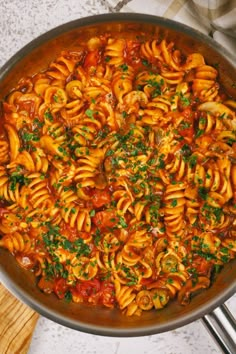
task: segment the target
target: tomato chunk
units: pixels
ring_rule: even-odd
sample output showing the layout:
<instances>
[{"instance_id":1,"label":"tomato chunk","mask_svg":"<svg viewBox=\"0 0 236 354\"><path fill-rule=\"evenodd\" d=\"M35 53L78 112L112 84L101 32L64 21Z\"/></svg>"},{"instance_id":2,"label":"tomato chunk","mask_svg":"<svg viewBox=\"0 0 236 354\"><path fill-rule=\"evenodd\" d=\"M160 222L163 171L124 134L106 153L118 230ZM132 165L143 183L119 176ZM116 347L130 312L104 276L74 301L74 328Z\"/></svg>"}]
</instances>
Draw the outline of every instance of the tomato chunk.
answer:
<instances>
[{"instance_id":1,"label":"tomato chunk","mask_svg":"<svg viewBox=\"0 0 236 354\"><path fill-rule=\"evenodd\" d=\"M56 280L54 285L54 289L53 289L56 294L57 295L59 299L63 299L68 289L68 286L65 279L63 278L61 278Z\"/></svg>"},{"instance_id":2,"label":"tomato chunk","mask_svg":"<svg viewBox=\"0 0 236 354\"><path fill-rule=\"evenodd\" d=\"M100 55L98 50L94 50L96 51L92 51L88 53L85 59L84 63L84 67L86 68L90 66L97 66L98 63L100 58Z\"/></svg>"},{"instance_id":3,"label":"tomato chunk","mask_svg":"<svg viewBox=\"0 0 236 354\"><path fill-rule=\"evenodd\" d=\"M52 292L54 289L54 279L50 280L43 276L43 278L42 276L38 283L38 287L45 293L48 294L52 293Z\"/></svg>"},{"instance_id":4,"label":"tomato chunk","mask_svg":"<svg viewBox=\"0 0 236 354\"><path fill-rule=\"evenodd\" d=\"M104 306L109 307L114 307L115 301L115 291L114 284L106 281L102 283L101 289L100 293L101 293L100 297L100 301Z\"/></svg>"},{"instance_id":5,"label":"tomato chunk","mask_svg":"<svg viewBox=\"0 0 236 354\"><path fill-rule=\"evenodd\" d=\"M63 223L61 227L61 231L62 235L66 237L69 241L74 242L78 237L78 232L76 227L72 227L65 223Z\"/></svg>"},{"instance_id":6,"label":"tomato chunk","mask_svg":"<svg viewBox=\"0 0 236 354\"><path fill-rule=\"evenodd\" d=\"M92 201L93 205L95 208L99 208L108 203L110 203L111 199L111 196L109 191L107 190L102 190L94 189L94 191L92 193Z\"/></svg>"},{"instance_id":7,"label":"tomato chunk","mask_svg":"<svg viewBox=\"0 0 236 354\"><path fill-rule=\"evenodd\" d=\"M118 222L118 219L116 215L116 211L114 210L103 210L105 211L100 211L96 213L96 214L92 219L93 223L98 227L102 229L103 228L110 227L110 228L115 226Z\"/></svg>"},{"instance_id":8,"label":"tomato chunk","mask_svg":"<svg viewBox=\"0 0 236 354\"><path fill-rule=\"evenodd\" d=\"M100 290L101 286L100 281L97 279L91 279L93 280L83 281L76 285L76 289L81 296L85 299L87 299L91 296L98 294Z\"/></svg>"},{"instance_id":9,"label":"tomato chunk","mask_svg":"<svg viewBox=\"0 0 236 354\"><path fill-rule=\"evenodd\" d=\"M191 264L191 268L195 268L198 274L201 275L210 275L210 274L212 267L212 263L208 261L204 258L199 256L196 256L193 260Z\"/></svg>"}]
</instances>

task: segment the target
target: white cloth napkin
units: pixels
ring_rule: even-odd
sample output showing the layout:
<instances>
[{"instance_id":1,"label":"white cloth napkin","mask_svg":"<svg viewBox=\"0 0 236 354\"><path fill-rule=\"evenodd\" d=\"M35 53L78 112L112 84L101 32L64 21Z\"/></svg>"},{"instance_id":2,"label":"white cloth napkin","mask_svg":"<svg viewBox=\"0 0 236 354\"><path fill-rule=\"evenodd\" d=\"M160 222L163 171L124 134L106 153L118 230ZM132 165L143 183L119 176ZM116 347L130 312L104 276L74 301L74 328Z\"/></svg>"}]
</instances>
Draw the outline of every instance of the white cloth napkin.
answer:
<instances>
[{"instance_id":1,"label":"white cloth napkin","mask_svg":"<svg viewBox=\"0 0 236 354\"><path fill-rule=\"evenodd\" d=\"M215 40L225 47L235 55L236 55L236 0L207 0L209 1L201 0L194 0L189 2L189 6L190 10L198 19L199 23L204 22L206 26L210 29L212 35Z\"/></svg>"},{"instance_id":2,"label":"white cloth napkin","mask_svg":"<svg viewBox=\"0 0 236 354\"><path fill-rule=\"evenodd\" d=\"M116 11L125 12L132 12L143 13L161 16L172 19L185 24L198 30L212 37L235 56L236 56L236 0L133 0L127 1L107 0L111 7L114 7Z\"/></svg>"}]
</instances>

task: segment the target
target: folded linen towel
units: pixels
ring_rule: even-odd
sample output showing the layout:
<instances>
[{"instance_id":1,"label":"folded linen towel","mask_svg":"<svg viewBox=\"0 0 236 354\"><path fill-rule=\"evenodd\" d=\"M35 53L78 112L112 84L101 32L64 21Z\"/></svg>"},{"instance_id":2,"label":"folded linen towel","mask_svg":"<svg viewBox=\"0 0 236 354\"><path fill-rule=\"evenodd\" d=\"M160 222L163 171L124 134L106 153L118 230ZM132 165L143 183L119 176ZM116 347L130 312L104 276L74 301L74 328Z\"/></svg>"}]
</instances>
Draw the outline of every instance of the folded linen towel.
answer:
<instances>
[{"instance_id":1,"label":"folded linen towel","mask_svg":"<svg viewBox=\"0 0 236 354\"><path fill-rule=\"evenodd\" d=\"M236 38L236 0L207 0L209 1L201 0L193 0L189 2L189 5L192 10L198 17L200 22L204 19L207 24L211 26L213 30L216 29L227 34Z\"/></svg>"},{"instance_id":2,"label":"folded linen towel","mask_svg":"<svg viewBox=\"0 0 236 354\"><path fill-rule=\"evenodd\" d=\"M194 0L189 2L188 6L193 15L197 17L200 23L204 22L206 26L210 29L210 33L214 39L224 46L236 56L236 0L207 0L209 1L201 0Z\"/></svg>"}]
</instances>

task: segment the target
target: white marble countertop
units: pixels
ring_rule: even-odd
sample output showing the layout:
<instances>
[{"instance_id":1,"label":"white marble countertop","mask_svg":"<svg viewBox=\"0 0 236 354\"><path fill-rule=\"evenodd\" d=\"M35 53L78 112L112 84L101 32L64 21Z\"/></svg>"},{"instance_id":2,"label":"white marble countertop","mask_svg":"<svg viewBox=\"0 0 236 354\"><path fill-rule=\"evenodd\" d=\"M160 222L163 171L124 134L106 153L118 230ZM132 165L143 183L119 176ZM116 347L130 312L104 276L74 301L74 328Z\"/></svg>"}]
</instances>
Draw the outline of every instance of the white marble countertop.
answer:
<instances>
[{"instance_id":1,"label":"white marble countertop","mask_svg":"<svg viewBox=\"0 0 236 354\"><path fill-rule=\"evenodd\" d=\"M28 354L53 354L51 353L63 354L67 353L74 354L124 354L128 353L143 354L159 353L166 354L196 354L201 353L208 354L219 353L220 351L204 327L200 320L176 330L161 334L136 338L116 338L102 337L78 332L64 327L52 322L46 318L40 317L34 333L30 349ZM157 10L155 0L125 0L121 1L115 0L72 0L68 1L64 0L12 0L10 1L0 0L0 66L4 64L17 50L39 35L56 26L74 19L94 14L122 11L128 9L131 4L134 11L155 14ZM236 315L236 295L227 301L227 305L234 315ZM166 7L171 0L166 0L162 5ZM187 2L186 1L176 1L176 5Z\"/></svg>"}]
</instances>

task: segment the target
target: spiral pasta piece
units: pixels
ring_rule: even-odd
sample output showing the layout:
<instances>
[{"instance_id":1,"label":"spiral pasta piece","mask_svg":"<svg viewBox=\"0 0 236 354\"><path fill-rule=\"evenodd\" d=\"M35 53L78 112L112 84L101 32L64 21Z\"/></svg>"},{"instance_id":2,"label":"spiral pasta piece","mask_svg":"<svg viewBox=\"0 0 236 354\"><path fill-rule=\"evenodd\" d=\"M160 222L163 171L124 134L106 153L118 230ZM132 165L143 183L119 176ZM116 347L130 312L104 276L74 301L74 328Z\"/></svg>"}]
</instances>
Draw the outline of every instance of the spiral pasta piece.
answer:
<instances>
[{"instance_id":1,"label":"spiral pasta piece","mask_svg":"<svg viewBox=\"0 0 236 354\"><path fill-rule=\"evenodd\" d=\"M9 159L9 155L8 150L9 150L9 146L7 142L8 141L1 140L0 143L0 163L2 164L7 163Z\"/></svg>"},{"instance_id":2,"label":"spiral pasta piece","mask_svg":"<svg viewBox=\"0 0 236 354\"><path fill-rule=\"evenodd\" d=\"M115 72L113 76L112 84L114 92L114 94L116 97L119 103L123 103L124 94L125 95L131 91L132 91L132 81L134 77L133 68L125 64L121 65Z\"/></svg>"},{"instance_id":3,"label":"spiral pasta piece","mask_svg":"<svg viewBox=\"0 0 236 354\"><path fill-rule=\"evenodd\" d=\"M46 72L47 76L56 80L60 81L64 81L73 71L75 67L76 62L80 59L81 55L81 53L71 52L63 52L61 56L60 56L54 61L50 64L48 69Z\"/></svg>"},{"instance_id":4,"label":"spiral pasta piece","mask_svg":"<svg viewBox=\"0 0 236 354\"><path fill-rule=\"evenodd\" d=\"M26 254L30 253L33 248L33 243L29 236L26 233L22 234L18 232L15 232L11 234L5 234L3 238L0 241L1 248L2 247L7 248L10 252L14 254L20 252L22 252Z\"/></svg>"},{"instance_id":5,"label":"spiral pasta piece","mask_svg":"<svg viewBox=\"0 0 236 354\"><path fill-rule=\"evenodd\" d=\"M218 93L219 87L218 83L216 82L216 78L218 74L217 70L213 67L208 65L203 65L198 67L194 70L196 70L195 77L193 81L193 92L199 95L202 101L208 101L213 100L217 97Z\"/></svg>"},{"instance_id":6,"label":"spiral pasta piece","mask_svg":"<svg viewBox=\"0 0 236 354\"><path fill-rule=\"evenodd\" d=\"M126 42L122 39L109 38L106 47L105 45L105 50L104 55L109 58L108 63L108 65L116 65L114 66L122 65L124 62L124 53Z\"/></svg>"},{"instance_id":7,"label":"spiral pasta piece","mask_svg":"<svg viewBox=\"0 0 236 354\"><path fill-rule=\"evenodd\" d=\"M166 231L168 235L171 239L180 239L184 236L185 230L185 221L183 217L184 209L186 201L184 194L185 185L181 183L179 185L173 186L167 186L166 191L164 195L164 204L165 202L164 211L164 220Z\"/></svg>"}]
</instances>

